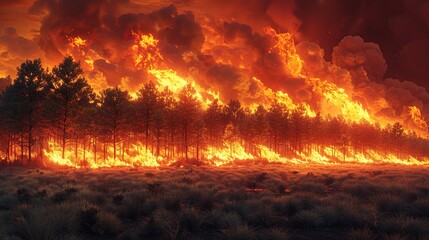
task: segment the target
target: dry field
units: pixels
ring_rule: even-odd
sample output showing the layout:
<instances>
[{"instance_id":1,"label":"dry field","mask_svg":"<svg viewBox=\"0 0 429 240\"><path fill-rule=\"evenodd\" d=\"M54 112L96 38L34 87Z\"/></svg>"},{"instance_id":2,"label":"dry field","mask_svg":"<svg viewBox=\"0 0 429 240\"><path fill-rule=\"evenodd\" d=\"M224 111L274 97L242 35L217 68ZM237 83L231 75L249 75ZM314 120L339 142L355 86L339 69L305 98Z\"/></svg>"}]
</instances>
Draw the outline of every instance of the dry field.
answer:
<instances>
[{"instance_id":1,"label":"dry field","mask_svg":"<svg viewBox=\"0 0 429 240\"><path fill-rule=\"evenodd\" d=\"M26 239L30 240L71 239L225 239L231 240L285 239L429 239L429 167L409 167L389 165L291 166L281 165L239 165L223 167L147 168L86 169L54 168L45 169L10 167L0 169L0 239Z\"/></svg>"}]
</instances>

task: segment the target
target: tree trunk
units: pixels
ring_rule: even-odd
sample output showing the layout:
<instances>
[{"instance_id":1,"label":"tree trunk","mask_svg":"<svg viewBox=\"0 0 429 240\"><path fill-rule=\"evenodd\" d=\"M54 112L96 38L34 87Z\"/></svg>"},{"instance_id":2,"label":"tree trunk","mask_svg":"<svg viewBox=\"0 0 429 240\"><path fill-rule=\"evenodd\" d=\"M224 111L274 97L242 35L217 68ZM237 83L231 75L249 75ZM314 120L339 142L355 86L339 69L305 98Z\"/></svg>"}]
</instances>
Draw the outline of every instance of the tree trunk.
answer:
<instances>
[{"instance_id":1,"label":"tree trunk","mask_svg":"<svg viewBox=\"0 0 429 240\"><path fill-rule=\"evenodd\" d=\"M184 125L184 136L185 152L185 157L187 161L188 159L188 129L187 122L185 122Z\"/></svg>"},{"instance_id":2,"label":"tree trunk","mask_svg":"<svg viewBox=\"0 0 429 240\"><path fill-rule=\"evenodd\" d=\"M32 145L32 130L33 130L31 125L31 123L29 127L28 140L28 161L31 162Z\"/></svg>"},{"instance_id":3,"label":"tree trunk","mask_svg":"<svg viewBox=\"0 0 429 240\"><path fill-rule=\"evenodd\" d=\"M145 130L145 143L146 157L147 155L148 146L149 132L149 113L150 112L146 111L146 115Z\"/></svg>"},{"instance_id":4,"label":"tree trunk","mask_svg":"<svg viewBox=\"0 0 429 240\"><path fill-rule=\"evenodd\" d=\"M113 148L114 148L113 150L114 154L113 152L114 157L113 155L115 162L116 160L116 131L114 131L113 136Z\"/></svg>"},{"instance_id":5,"label":"tree trunk","mask_svg":"<svg viewBox=\"0 0 429 240\"><path fill-rule=\"evenodd\" d=\"M21 134L21 161L23 164L24 160L24 138Z\"/></svg>"},{"instance_id":6,"label":"tree trunk","mask_svg":"<svg viewBox=\"0 0 429 240\"><path fill-rule=\"evenodd\" d=\"M96 140L96 137L94 137L93 142L93 147L94 151L93 149L94 153L94 162L96 162L97 156Z\"/></svg>"}]
</instances>

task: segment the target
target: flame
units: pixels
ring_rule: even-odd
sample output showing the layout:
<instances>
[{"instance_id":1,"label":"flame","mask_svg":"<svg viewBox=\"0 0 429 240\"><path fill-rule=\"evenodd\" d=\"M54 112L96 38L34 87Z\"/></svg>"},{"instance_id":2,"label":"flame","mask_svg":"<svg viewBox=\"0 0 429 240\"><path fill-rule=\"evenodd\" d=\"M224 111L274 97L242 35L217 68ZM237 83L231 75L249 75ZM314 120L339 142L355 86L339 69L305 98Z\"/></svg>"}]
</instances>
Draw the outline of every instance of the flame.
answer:
<instances>
[{"instance_id":1,"label":"flame","mask_svg":"<svg viewBox=\"0 0 429 240\"><path fill-rule=\"evenodd\" d=\"M67 35L66 39L68 40L69 44L72 48L72 49L67 51L67 54L73 56L75 51L77 53L79 58L83 59L83 62L90 68L88 69L94 70L94 60L102 58L100 55L88 46L88 40L82 38L78 36L74 37L68 37Z\"/></svg>"},{"instance_id":2,"label":"flame","mask_svg":"<svg viewBox=\"0 0 429 240\"><path fill-rule=\"evenodd\" d=\"M162 64L164 60L157 46L159 41L154 38L152 34L144 35L146 34L138 34L133 32L132 35L134 36L136 43L132 47L134 54L134 58L135 66L139 68L148 69L154 69L158 68L158 66Z\"/></svg>"},{"instance_id":3,"label":"flame","mask_svg":"<svg viewBox=\"0 0 429 240\"><path fill-rule=\"evenodd\" d=\"M250 143L236 139L228 141L224 141L222 145L217 147L209 145L204 148L201 160L211 165L218 166L249 160L254 162L262 159L269 162L287 164L313 164L332 165L344 163L354 163L369 164L390 163L406 165L418 165L429 164L428 160L417 159L410 156L402 158L390 153L382 154L373 149L369 149L363 152L354 152L346 146L339 148L324 146L310 146L305 150L299 151L290 146L283 146L287 153L281 151L277 152L264 144ZM359 102L352 100L350 93L325 79L307 75L303 69L304 62L298 54L295 45L292 35L288 33L277 33L271 28L266 28L265 33L273 42L269 51L278 54L283 62L285 71L295 78L302 78L322 100L318 106L322 116L340 116L348 122L359 122L364 121L375 124L376 120ZM95 168L125 166L131 167L136 166L156 167L173 163L176 159L170 159L164 156L156 156L139 141L131 142L125 149L124 142L118 143L116 159L113 155L114 150L112 144L102 143L104 149L83 148L82 144L74 146L67 146L63 159L61 145L53 140L49 140L43 152L46 159L46 164L50 163L78 168L83 167ZM144 34L132 32L134 42L128 50L136 69L145 70L157 83L157 87L160 92L167 88L177 100L179 93L185 86L190 85L195 89L194 96L205 109L215 99L220 99L221 93L214 89L205 89L190 76L182 76L168 65L158 46L159 42L152 34ZM245 105L254 113L260 104L268 109L273 102L283 105L289 112L298 109L307 117L313 118L317 116L316 111L308 102L296 102L285 92L269 88L257 77L250 76L249 80L257 86L259 91L253 102ZM69 44L92 70L94 66L94 60L102 58L89 47L91 41L78 37L68 37ZM427 124L421 113L420 109L415 106L409 106L408 112L413 124L422 129L427 129ZM248 68L244 55L240 55L237 61L223 56L216 59L217 63L234 64L243 70ZM211 52L216 44L206 41L202 51ZM197 56L192 52L185 52L182 57L186 61L191 61ZM136 100L139 96L137 90L128 88L131 99ZM120 86L129 86L129 79L123 78Z\"/></svg>"},{"instance_id":4,"label":"flame","mask_svg":"<svg viewBox=\"0 0 429 240\"><path fill-rule=\"evenodd\" d=\"M177 98L180 92L185 86L189 84L196 90L194 96L205 108L215 99L219 99L219 93L212 91L207 91L196 83L196 82L190 79L186 79L178 75L176 71L168 67L165 63L164 59L159 50L158 45L159 41L154 38L153 35L137 34L133 33L136 43L132 48L137 51L134 56L135 65L146 69L156 79L158 84L157 86L160 91L167 89L173 92L173 95Z\"/></svg>"},{"instance_id":5,"label":"flame","mask_svg":"<svg viewBox=\"0 0 429 240\"><path fill-rule=\"evenodd\" d=\"M421 113L420 109L415 106L409 106L408 108L410 116L413 122L417 127L426 131L427 131L428 127L426 122L424 118Z\"/></svg>"},{"instance_id":6,"label":"flame","mask_svg":"<svg viewBox=\"0 0 429 240\"><path fill-rule=\"evenodd\" d=\"M81 47L86 45L86 40L78 36L76 37L68 37L68 39L71 45L75 47Z\"/></svg>"},{"instance_id":7,"label":"flame","mask_svg":"<svg viewBox=\"0 0 429 240\"><path fill-rule=\"evenodd\" d=\"M313 90L323 96L322 106L323 114L340 115L347 120L358 122L364 120L372 123L373 121L367 110L364 109L360 103L351 100L349 95L345 91L344 89L338 87L334 84L322 79L306 75L303 71L303 61L297 53L292 35L288 33L283 33L277 34L275 30L270 27L265 29L266 34L270 36L274 43L274 44L270 51L278 53L285 65L286 71L290 73L294 77L304 78L313 88Z\"/></svg>"},{"instance_id":8,"label":"flame","mask_svg":"<svg viewBox=\"0 0 429 240\"><path fill-rule=\"evenodd\" d=\"M76 149L68 148L65 151L64 158L62 158L62 148L60 144L56 143L52 140L48 140L48 149L43 149L44 154L48 161L46 164L54 163L54 164L78 168L85 167L91 168L110 167L117 167L124 166L133 167L137 166L154 167L160 166L159 162L163 162L164 158L155 156L147 149L145 149L145 145L141 142L137 142L131 145L131 147L115 158L112 157L114 148L111 146L107 146L106 153L107 157L103 160L103 154L101 149L96 155L92 149L84 149L79 146L76 153Z\"/></svg>"},{"instance_id":9,"label":"flame","mask_svg":"<svg viewBox=\"0 0 429 240\"><path fill-rule=\"evenodd\" d=\"M240 142L236 141L233 142L225 142L223 143L223 147L220 148L210 147L209 146L205 152L205 155L208 161L212 164L216 166L219 166L231 163L237 160L251 160L256 158L251 154L245 151L243 146Z\"/></svg>"}]
</instances>

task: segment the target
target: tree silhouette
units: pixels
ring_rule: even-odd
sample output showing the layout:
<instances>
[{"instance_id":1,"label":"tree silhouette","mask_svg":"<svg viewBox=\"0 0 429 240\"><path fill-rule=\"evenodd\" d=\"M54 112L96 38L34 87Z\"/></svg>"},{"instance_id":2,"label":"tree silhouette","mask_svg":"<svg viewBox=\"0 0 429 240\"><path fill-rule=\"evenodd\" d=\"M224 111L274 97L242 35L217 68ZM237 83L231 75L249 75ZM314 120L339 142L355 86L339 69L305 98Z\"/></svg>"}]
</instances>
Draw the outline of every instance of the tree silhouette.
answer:
<instances>
[{"instance_id":1,"label":"tree silhouette","mask_svg":"<svg viewBox=\"0 0 429 240\"><path fill-rule=\"evenodd\" d=\"M200 105L195 96L194 96L196 92L194 88L188 83L179 94L179 101L177 105L177 112L182 135L183 153L184 151L186 160L189 159L188 155L189 151L190 141L191 136L193 133L192 124L194 124L196 120L196 115L200 109Z\"/></svg>"},{"instance_id":2,"label":"tree silhouette","mask_svg":"<svg viewBox=\"0 0 429 240\"><path fill-rule=\"evenodd\" d=\"M400 153L400 149L403 141L403 137L404 131L402 126L400 123L396 122L397 123L394 123L390 131L391 137L394 144L395 144L396 152L397 157L399 158Z\"/></svg>"},{"instance_id":3,"label":"tree silhouette","mask_svg":"<svg viewBox=\"0 0 429 240\"><path fill-rule=\"evenodd\" d=\"M156 87L152 81L146 83L143 88L139 90L138 105L138 110L139 119L141 119L144 132L145 136L145 147L147 152L148 149L150 130L154 121L154 117L158 107L159 107L159 93L156 88Z\"/></svg>"},{"instance_id":4,"label":"tree silhouette","mask_svg":"<svg viewBox=\"0 0 429 240\"><path fill-rule=\"evenodd\" d=\"M52 71L52 77L48 78L48 82L47 82L51 92L47 112L48 117L50 120L60 131L62 151L62 158L64 158L65 153L66 143L70 136L71 135L72 127L76 122L83 109L89 106L95 99L95 95L86 80L82 77L83 72L79 62L75 62L72 57L66 57L60 65L54 67Z\"/></svg>"},{"instance_id":5,"label":"tree silhouette","mask_svg":"<svg viewBox=\"0 0 429 240\"><path fill-rule=\"evenodd\" d=\"M226 126L226 117L222 110L222 106L219 104L219 100L215 99L208 107L204 114L203 118L205 126L207 130L207 137L209 142L215 146L219 147L222 146L222 137L224 134Z\"/></svg>"},{"instance_id":6,"label":"tree silhouette","mask_svg":"<svg viewBox=\"0 0 429 240\"><path fill-rule=\"evenodd\" d=\"M3 98L3 106L6 120L11 128L15 131L19 132L21 136L21 160L24 161L24 138L26 138L25 144L27 148L27 153L28 161L31 161L32 157L32 147L35 143L34 135L34 131L41 126L42 120L42 105L46 92L46 87L45 82L47 75L42 66L40 58L32 61L28 60L22 64L17 69L17 77L11 85L6 88Z\"/></svg>"},{"instance_id":7,"label":"tree silhouette","mask_svg":"<svg viewBox=\"0 0 429 240\"><path fill-rule=\"evenodd\" d=\"M127 129L130 122L130 98L127 91L122 91L117 87L104 90L101 94L101 105L99 111L99 122L104 130L110 135L112 136L113 146L113 159L117 160L117 144L120 139L124 134Z\"/></svg>"},{"instance_id":8,"label":"tree silhouette","mask_svg":"<svg viewBox=\"0 0 429 240\"><path fill-rule=\"evenodd\" d=\"M270 139L270 146L274 151L279 152L279 148L282 129L283 123L284 125L285 111L286 113L285 107L281 104L277 102L273 102L270 107L267 114L267 120L269 129Z\"/></svg>"}]
</instances>

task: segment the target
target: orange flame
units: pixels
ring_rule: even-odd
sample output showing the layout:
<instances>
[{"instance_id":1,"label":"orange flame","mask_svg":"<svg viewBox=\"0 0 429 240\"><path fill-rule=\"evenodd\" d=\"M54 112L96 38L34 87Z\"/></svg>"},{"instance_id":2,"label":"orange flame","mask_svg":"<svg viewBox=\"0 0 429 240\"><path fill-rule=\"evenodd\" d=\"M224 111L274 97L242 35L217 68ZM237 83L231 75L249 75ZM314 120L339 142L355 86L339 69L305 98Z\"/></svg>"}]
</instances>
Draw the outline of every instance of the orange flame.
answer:
<instances>
[{"instance_id":1,"label":"orange flame","mask_svg":"<svg viewBox=\"0 0 429 240\"><path fill-rule=\"evenodd\" d=\"M390 163L406 165L418 165L429 164L429 160L418 160L413 157L400 158L392 154L381 154L371 148L361 153L356 153L345 146L340 150L325 146L311 147L302 152L286 146L290 152L285 156L262 144L252 145L252 151L246 151L247 145L242 141L235 140L233 141L224 141L221 147L207 146L203 151L203 156L202 160L215 166L220 166L238 161L264 159L268 161L286 164L317 164L330 165L344 163ZM293 38L289 33L278 33L270 27L264 31L273 41L270 51L278 54L284 64L284 70L293 77L304 79L322 99L320 109L322 116L341 116L346 120L355 122L366 121L373 124L376 120L360 103L351 99L351 95L335 84L319 78L308 76L303 70L304 61L298 55ZM220 93L213 89L205 89L189 76L181 76L168 66L158 47L159 41L151 34L144 34L132 33L135 43L131 48L135 68L144 69L157 81L159 90L169 89L176 98L184 87L189 84L195 89L194 97L205 107L213 100L219 98ZM78 168L84 166L92 168L122 166L144 166L155 167L172 163L175 159L169 159L159 156L155 156L138 140L125 150L123 146L119 156L115 158L111 157L114 150L112 146L107 146L104 155L90 150L67 148L63 159L60 145L50 140L48 144L48 148L43 150L48 162ZM255 112L258 104L268 108L272 102L280 103L290 110L301 109L306 117L316 117L316 111L306 102L295 103L287 93L266 87L263 82L255 77L249 78L261 89L262 97L258 98L260 103L246 106ZM98 56L87 49L87 41L79 37L68 38L72 47L77 48L88 64L93 66L93 59ZM415 106L410 106L408 110L413 123L420 128L427 129L427 125L419 109ZM130 91L131 99L137 99L138 95L136 91ZM182 57L187 58L194 57L190 51Z\"/></svg>"}]
</instances>

